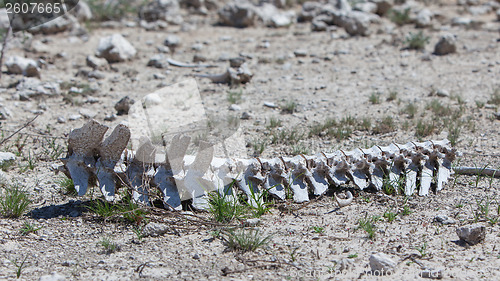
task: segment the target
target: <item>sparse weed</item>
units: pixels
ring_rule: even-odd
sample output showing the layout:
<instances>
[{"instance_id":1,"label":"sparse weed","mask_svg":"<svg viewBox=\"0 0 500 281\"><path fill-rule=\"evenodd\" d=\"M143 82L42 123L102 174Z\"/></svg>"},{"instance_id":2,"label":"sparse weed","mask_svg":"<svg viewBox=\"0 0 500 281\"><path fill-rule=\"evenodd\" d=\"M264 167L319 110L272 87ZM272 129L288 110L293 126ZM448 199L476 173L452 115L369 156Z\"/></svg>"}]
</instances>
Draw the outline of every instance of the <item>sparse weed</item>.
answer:
<instances>
[{"instance_id":1,"label":"sparse weed","mask_svg":"<svg viewBox=\"0 0 500 281\"><path fill-rule=\"evenodd\" d=\"M436 129L436 126L434 122L433 121L429 121L419 120L418 121L416 126L415 135L420 140L425 137L432 135Z\"/></svg>"},{"instance_id":2,"label":"sparse weed","mask_svg":"<svg viewBox=\"0 0 500 281\"><path fill-rule=\"evenodd\" d=\"M387 99L388 102L393 101L397 99L398 93L397 91L391 91L390 90L389 95Z\"/></svg>"},{"instance_id":3,"label":"sparse weed","mask_svg":"<svg viewBox=\"0 0 500 281\"><path fill-rule=\"evenodd\" d=\"M295 129L287 130L289 129L282 129L284 130L273 131L271 137L271 143L274 144L294 145L304 138L304 134L301 132Z\"/></svg>"},{"instance_id":4,"label":"sparse weed","mask_svg":"<svg viewBox=\"0 0 500 281\"><path fill-rule=\"evenodd\" d=\"M430 37L424 35L422 31L419 31L417 34L410 32L408 36L406 37L405 42L404 42L408 49L417 50L423 50L430 39Z\"/></svg>"},{"instance_id":5,"label":"sparse weed","mask_svg":"<svg viewBox=\"0 0 500 281\"><path fill-rule=\"evenodd\" d=\"M225 237L228 247L233 250L237 250L245 252L250 251L254 251L261 247L267 245L270 241L272 237L271 235L265 236L262 232L257 229L233 229L225 231Z\"/></svg>"},{"instance_id":6,"label":"sparse weed","mask_svg":"<svg viewBox=\"0 0 500 281\"><path fill-rule=\"evenodd\" d=\"M143 231L143 227L139 226L137 226L132 229L132 230L136 236L139 241L143 241L142 240L144 237Z\"/></svg>"},{"instance_id":7,"label":"sparse weed","mask_svg":"<svg viewBox=\"0 0 500 281\"><path fill-rule=\"evenodd\" d=\"M281 127L282 125L282 121L279 119L272 117L269 119L269 123L268 128L272 129L273 128Z\"/></svg>"},{"instance_id":8,"label":"sparse weed","mask_svg":"<svg viewBox=\"0 0 500 281\"><path fill-rule=\"evenodd\" d=\"M291 154L293 155L308 154L309 154L309 150L305 145L301 144L296 144L298 145L293 145L291 150Z\"/></svg>"},{"instance_id":9,"label":"sparse weed","mask_svg":"<svg viewBox=\"0 0 500 281\"><path fill-rule=\"evenodd\" d=\"M401 11L396 10L392 9L388 12L389 17L391 21L400 26L407 24L411 22L410 17L410 8L406 8L405 10Z\"/></svg>"},{"instance_id":10,"label":"sparse weed","mask_svg":"<svg viewBox=\"0 0 500 281\"><path fill-rule=\"evenodd\" d=\"M22 274L22 270L24 269L26 261L28 257L27 255L26 255L23 260L19 263L17 259L17 258L14 260L10 260L14 265L16 268L16 278L18 279L20 278Z\"/></svg>"},{"instance_id":11,"label":"sparse weed","mask_svg":"<svg viewBox=\"0 0 500 281\"><path fill-rule=\"evenodd\" d=\"M427 256L428 252L427 254L427 242L424 242L422 246L414 248L420 253L420 254L422 258L426 256Z\"/></svg>"},{"instance_id":12,"label":"sparse weed","mask_svg":"<svg viewBox=\"0 0 500 281\"><path fill-rule=\"evenodd\" d=\"M43 227L38 227L38 228L32 224L28 221L25 221L22 228L20 230L21 235L28 235L30 233L35 233Z\"/></svg>"},{"instance_id":13,"label":"sparse weed","mask_svg":"<svg viewBox=\"0 0 500 281\"><path fill-rule=\"evenodd\" d=\"M380 95L382 95L378 92L374 92L369 96L369 100L371 104L380 104L381 100L380 102Z\"/></svg>"},{"instance_id":14,"label":"sparse weed","mask_svg":"<svg viewBox=\"0 0 500 281\"><path fill-rule=\"evenodd\" d=\"M487 102L487 103L495 105L500 105L500 88L497 88L492 94L490 98Z\"/></svg>"},{"instance_id":15,"label":"sparse weed","mask_svg":"<svg viewBox=\"0 0 500 281\"><path fill-rule=\"evenodd\" d=\"M252 145L254 152L254 156L260 156L263 152L265 149L267 145L267 141L266 139L262 139L256 138L258 139L254 139L253 143L252 141Z\"/></svg>"},{"instance_id":16,"label":"sparse weed","mask_svg":"<svg viewBox=\"0 0 500 281\"><path fill-rule=\"evenodd\" d=\"M252 204L247 201L245 201L247 204L248 208L252 210L255 217L260 217L266 213L269 212L270 208L269 205L272 203L266 202L265 198L269 197L268 196L268 190L262 189L261 188L260 193L256 193L251 183L249 187L250 189L250 193L251 199L254 203Z\"/></svg>"},{"instance_id":17,"label":"sparse weed","mask_svg":"<svg viewBox=\"0 0 500 281\"><path fill-rule=\"evenodd\" d=\"M125 18L129 15L136 15L138 11L138 8L134 2L134 1L125 0L109 1L94 0L90 0L87 2L93 13L93 20L100 21L121 20Z\"/></svg>"},{"instance_id":18,"label":"sparse weed","mask_svg":"<svg viewBox=\"0 0 500 281\"><path fill-rule=\"evenodd\" d=\"M4 192L0 198L0 203L1 213L6 217L15 218L19 217L25 213L31 202L28 193L20 188L17 184L16 186L5 187Z\"/></svg>"},{"instance_id":19,"label":"sparse weed","mask_svg":"<svg viewBox=\"0 0 500 281\"><path fill-rule=\"evenodd\" d=\"M109 255L120 250L120 246L115 242L109 238L107 237L105 237L97 244L101 245L104 249L104 253Z\"/></svg>"},{"instance_id":20,"label":"sparse weed","mask_svg":"<svg viewBox=\"0 0 500 281\"><path fill-rule=\"evenodd\" d=\"M324 233L324 227L316 226L312 226L311 228L314 232L319 234Z\"/></svg>"},{"instance_id":21,"label":"sparse weed","mask_svg":"<svg viewBox=\"0 0 500 281\"><path fill-rule=\"evenodd\" d=\"M63 189L61 190L64 195L73 196L77 196L77 194L78 194L76 190L72 179L70 178L65 177L57 180L56 183L58 185Z\"/></svg>"},{"instance_id":22,"label":"sparse weed","mask_svg":"<svg viewBox=\"0 0 500 281\"><path fill-rule=\"evenodd\" d=\"M242 99L243 92L242 89L237 90L239 91L228 91L227 94L227 101L231 104L237 104L241 103Z\"/></svg>"},{"instance_id":23,"label":"sparse weed","mask_svg":"<svg viewBox=\"0 0 500 281\"><path fill-rule=\"evenodd\" d=\"M387 219L389 223L390 222L391 222L395 220L397 215L397 213L392 212L392 210L390 209L385 212L384 211L383 217Z\"/></svg>"},{"instance_id":24,"label":"sparse weed","mask_svg":"<svg viewBox=\"0 0 500 281\"><path fill-rule=\"evenodd\" d=\"M400 213L403 216L405 216L409 215L413 212L409 209L411 208L407 205L404 205L403 208L402 212L401 210Z\"/></svg>"},{"instance_id":25,"label":"sparse weed","mask_svg":"<svg viewBox=\"0 0 500 281\"><path fill-rule=\"evenodd\" d=\"M297 107L297 105L295 101L287 101L284 106L283 104L282 111L282 112L292 114L296 111Z\"/></svg>"},{"instance_id":26,"label":"sparse weed","mask_svg":"<svg viewBox=\"0 0 500 281\"><path fill-rule=\"evenodd\" d=\"M109 202L105 200L97 199L90 201L89 205L85 206L86 208L102 218L106 219L117 214L119 210L116 206Z\"/></svg>"},{"instance_id":27,"label":"sparse weed","mask_svg":"<svg viewBox=\"0 0 500 281\"><path fill-rule=\"evenodd\" d=\"M123 198L118 206L116 206L116 212L121 214L125 220L138 226L145 222L146 218L148 212L142 208L136 203L134 201L128 192L124 198Z\"/></svg>"},{"instance_id":28,"label":"sparse weed","mask_svg":"<svg viewBox=\"0 0 500 281\"><path fill-rule=\"evenodd\" d=\"M387 133L392 132L395 130L395 124L393 118L394 117L387 115L389 116L385 116L373 129L373 133L376 134L383 134Z\"/></svg>"},{"instance_id":29,"label":"sparse weed","mask_svg":"<svg viewBox=\"0 0 500 281\"><path fill-rule=\"evenodd\" d=\"M477 100L476 99L475 103L478 109L479 108L483 108L485 106L485 102Z\"/></svg>"},{"instance_id":30,"label":"sparse weed","mask_svg":"<svg viewBox=\"0 0 500 281\"><path fill-rule=\"evenodd\" d=\"M357 258L358 257L358 253L356 253L348 255L349 260L350 259Z\"/></svg>"},{"instance_id":31,"label":"sparse weed","mask_svg":"<svg viewBox=\"0 0 500 281\"><path fill-rule=\"evenodd\" d=\"M407 104L403 110L400 112L407 114L408 118L413 119L418 110L418 108L415 104L411 102L412 103Z\"/></svg>"},{"instance_id":32,"label":"sparse weed","mask_svg":"<svg viewBox=\"0 0 500 281\"><path fill-rule=\"evenodd\" d=\"M361 219L357 220L359 225L357 229L362 229L368 234L368 238L372 240L375 238L375 231L376 229L375 222L378 221L379 217L373 216L370 218L369 219L366 213L365 216L365 217Z\"/></svg>"},{"instance_id":33,"label":"sparse weed","mask_svg":"<svg viewBox=\"0 0 500 281\"><path fill-rule=\"evenodd\" d=\"M364 117L361 122L360 125L360 130L369 131L371 128L371 120L369 118L365 117Z\"/></svg>"},{"instance_id":34,"label":"sparse weed","mask_svg":"<svg viewBox=\"0 0 500 281\"><path fill-rule=\"evenodd\" d=\"M241 219L246 212L246 206L240 204L235 196L228 195L225 191L220 191L216 190L209 193L209 197L208 201L209 207L209 212L215 221L222 223L228 223L236 219Z\"/></svg>"}]
</instances>

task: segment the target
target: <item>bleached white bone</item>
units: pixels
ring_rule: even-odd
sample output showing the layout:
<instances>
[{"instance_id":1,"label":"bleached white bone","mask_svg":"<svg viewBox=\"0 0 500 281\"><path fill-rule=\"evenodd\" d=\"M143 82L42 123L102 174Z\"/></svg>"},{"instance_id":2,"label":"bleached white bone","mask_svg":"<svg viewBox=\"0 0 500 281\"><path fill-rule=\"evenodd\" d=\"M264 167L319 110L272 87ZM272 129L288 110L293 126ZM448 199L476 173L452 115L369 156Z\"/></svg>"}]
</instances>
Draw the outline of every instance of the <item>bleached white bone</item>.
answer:
<instances>
[{"instance_id":1,"label":"bleached white bone","mask_svg":"<svg viewBox=\"0 0 500 281\"><path fill-rule=\"evenodd\" d=\"M147 203L153 187L160 188L166 207L180 210L182 201L192 199L192 205L196 208L203 209L207 208L208 193L215 190L225 196L226 200L234 200L234 187L238 188L246 194L249 204L255 206L262 203L265 192L281 200L286 198L287 190L292 191L294 202L307 202L311 193L317 196L326 192L330 185L343 185L351 181L358 189L374 188L379 191L387 180L398 192L401 183L406 195L413 195L417 189L419 195L426 196L434 183L437 191L441 190L452 174L451 164L455 158L456 152L447 140L422 142L411 142L403 145L393 144L385 146L317 154L312 156L300 155L293 157L281 157L270 159L257 158L247 159L215 158L213 148L209 143L201 142L196 156L185 155L191 138L178 135L173 137L166 153L160 151L146 138L141 140L141 144L135 153L125 148L130 136L130 130L125 126L120 124L106 140L101 141L108 128L93 120L82 127L71 131L68 146L68 156L62 160L80 195L85 194L88 185L92 178L96 178L106 199L113 200L116 183L123 182L133 188L133 198L138 202ZM348 194L347 201L339 201L339 206L352 202L352 195Z\"/></svg>"},{"instance_id":2,"label":"bleached white bone","mask_svg":"<svg viewBox=\"0 0 500 281\"><path fill-rule=\"evenodd\" d=\"M341 199L335 194L334 193L334 197L340 209L341 208L350 205L353 201L353 196L351 192L349 191L347 191L345 199Z\"/></svg>"}]
</instances>

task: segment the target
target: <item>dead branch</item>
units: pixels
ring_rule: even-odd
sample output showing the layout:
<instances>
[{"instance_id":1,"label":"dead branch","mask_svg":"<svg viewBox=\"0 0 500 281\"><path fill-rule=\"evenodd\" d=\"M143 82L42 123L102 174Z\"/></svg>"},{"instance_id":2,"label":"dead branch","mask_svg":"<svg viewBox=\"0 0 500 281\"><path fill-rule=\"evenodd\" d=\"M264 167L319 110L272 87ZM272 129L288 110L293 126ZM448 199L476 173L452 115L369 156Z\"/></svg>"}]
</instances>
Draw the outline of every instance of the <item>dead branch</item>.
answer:
<instances>
[{"instance_id":1,"label":"dead branch","mask_svg":"<svg viewBox=\"0 0 500 281\"><path fill-rule=\"evenodd\" d=\"M482 176L487 176L496 178L500 178L500 170L498 169L481 168L473 167L456 167L452 169L454 169L455 173L462 175L466 175L475 176L473 175Z\"/></svg>"},{"instance_id":2,"label":"dead branch","mask_svg":"<svg viewBox=\"0 0 500 281\"><path fill-rule=\"evenodd\" d=\"M25 128L33 122L39 115L36 115L35 117L26 123L21 127L10 135L2 140L1 142L0 140L0 146L1 146L8 140Z\"/></svg>"}]
</instances>

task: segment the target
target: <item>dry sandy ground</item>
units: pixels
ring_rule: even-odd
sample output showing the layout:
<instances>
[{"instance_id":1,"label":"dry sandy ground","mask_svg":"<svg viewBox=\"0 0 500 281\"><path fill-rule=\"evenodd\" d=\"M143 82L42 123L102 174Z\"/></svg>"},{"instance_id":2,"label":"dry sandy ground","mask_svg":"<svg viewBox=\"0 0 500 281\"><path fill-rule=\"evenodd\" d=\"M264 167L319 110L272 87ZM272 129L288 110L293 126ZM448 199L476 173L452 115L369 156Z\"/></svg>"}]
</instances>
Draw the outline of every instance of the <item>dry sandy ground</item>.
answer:
<instances>
[{"instance_id":1,"label":"dry sandy ground","mask_svg":"<svg viewBox=\"0 0 500 281\"><path fill-rule=\"evenodd\" d=\"M416 32L412 25L397 27L392 34L382 32L390 22L385 18L382 24L373 26L374 32L370 37L348 37L342 29L330 32L311 32L309 24L297 24L285 29L272 29L260 27L241 29L213 26L214 18L193 16L188 20L192 28L168 27L166 31L146 31L138 27L98 28L92 30L87 41L64 34L34 37L45 41L51 50L44 55L18 49L9 50L8 55L19 54L52 62L42 72L42 80L85 84L99 89L91 95L98 99L98 103L85 103L86 97L73 104L64 100L67 90L58 96L19 101L10 85L23 77L3 74L1 102L13 114L1 124L4 131L18 128L40 108L43 112L33 124L23 130L27 142L16 162L6 173L10 179L29 191L33 199L32 212L18 219L0 219L0 279L15 279L16 266L11 261L27 259L20 279L32 280L55 271L70 280L205 280L271 280L379 279L369 274L368 258L372 253L385 252L398 263L395 275L383 279L420 280L421 266L442 270L444 279L465 280L500 280L500 226L480 217L479 222L488 227L485 242L472 247L460 242L455 232L457 227L472 223L479 203L491 200L489 218L499 217L499 180L464 176L452 180L442 192L425 197L411 196L405 204L404 198L357 191L353 205L338 210L330 193L296 211L284 212L283 204L279 204L261 218L260 230L273 238L268 245L248 254L230 251L220 239L214 238L215 226L193 224L161 213L148 215L150 221L172 223L172 230L161 236L138 239L132 225L114 221L103 221L83 208L80 204L98 196L98 191L79 199L61 194L58 181L65 176L54 173L53 166L60 163L43 152L54 135L56 144L65 147L65 138L70 130L82 126L87 119L57 123L58 116L69 117L84 108L96 112L95 119L111 127L125 120L128 116L120 116L114 121L104 121L104 116L115 113L114 104L126 95L137 100L161 87L180 82L198 73L222 73L229 64L221 59L244 55L255 77L246 85L232 88L197 77L199 89L207 112L222 116L249 114L251 118L240 121L249 156L264 142L262 157L290 155L296 152L312 153L418 140L415 133L418 120L430 120L437 115L425 107L433 101L463 112L455 126L460 128L456 146L463 154L459 165L500 168L500 123L494 116L498 106L486 104L500 87L499 23L492 14L479 18L486 23L475 30L443 24L423 32L431 38L424 51L404 50L402 42L409 32ZM85 68L85 57L94 53L100 37L114 33L122 33L138 50L137 58L129 62L113 64L113 69L104 71L104 79L92 80L75 76L79 69ZM165 70L145 66L169 33L177 34L183 42L170 57L190 63L195 54L205 56L217 68L195 69L170 66ZM347 139L339 140L329 135L309 135L310 129L330 118L341 119L347 116L370 119L371 130L355 129ZM406 205L412 213L398 216L391 222L382 217L377 223L375 239L369 239L366 232L358 228L358 221L366 216L383 215L385 211L401 212ZM445 56L432 56L434 46L444 32L457 35L458 53ZM272 143L273 133L293 131L305 136L287 143ZM393 117L394 130L378 134L371 132L387 116ZM119 244L121 250L107 255L99 242L107 237ZM241 93L240 111L229 111L228 92ZM424 139L440 139L449 137L450 127L445 126ZM23 237L19 231L26 221L42 229ZM455 224L445 225L433 221L438 213L457 219ZM461 8L452 5L439 8L446 15L456 15ZM407 107L411 102L418 107L414 117L409 119ZM16 152L15 138L1 149ZM292 114L280 110L292 102L297 105ZM370 103L370 96L380 92L380 103ZM305 50L306 56L297 58L293 53L298 49ZM282 108L274 109L264 106L264 102L271 102ZM270 129L271 119L281 121L281 125ZM442 98L434 93L440 89L450 95ZM27 168L30 157L35 159L34 169ZM396 99L387 102L390 92L397 92ZM201 43L201 50L192 50L191 45ZM164 79L155 79L153 74L165 74ZM449 116L437 116L437 124ZM291 204L291 210L299 209L301 205ZM210 218L209 214L199 213L201 217Z\"/></svg>"}]
</instances>

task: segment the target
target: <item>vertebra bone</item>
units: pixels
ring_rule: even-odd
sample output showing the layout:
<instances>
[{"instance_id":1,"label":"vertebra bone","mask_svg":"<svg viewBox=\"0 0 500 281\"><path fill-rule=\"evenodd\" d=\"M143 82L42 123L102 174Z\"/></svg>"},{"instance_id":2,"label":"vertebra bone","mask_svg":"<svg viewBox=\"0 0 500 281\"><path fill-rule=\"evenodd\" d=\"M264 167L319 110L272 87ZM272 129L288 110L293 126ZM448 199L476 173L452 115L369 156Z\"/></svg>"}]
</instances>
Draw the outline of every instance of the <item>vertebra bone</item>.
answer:
<instances>
[{"instance_id":1,"label":"vertebra bone","mask_svg":"<svg viewBox=\"0 0 500 281\"><path fill-rule=\"evenodd\" d=\"M254 159L213 158L213 146L202 141L196 156L185 155L190 138L178 135L174 137L164 155L153 146L148 138L142 140L140 146L135 153L125 149L130 137L130 130L124 125L118 125L110 136L102 141L104 135L108 128L95 121L91 121L81 128L73 130L69 135L68 156L62 160L69 175L73 180L79 195L84 195L90 180L96 177L106 200L113 200L116 186L122 182L133 188L133 199L139 202L148 203L151 187L158 187L162 192L165 206L180 210L182 200L192 199L194 208L203 209L207 208L207 193L214 190L230 197L234 196L233 184L246 194L250 204L255 205L263 198L262 194L266 191L272 196L284 200L288 190L292 192L294 201L299 203L309 201L309 194L320 195L325 193L330 185L343 185L350 181L361 190L371 187L380 191L384 184L404 183L403 187L405 195L412 195L418 188L418 195L426 196L434 182L436 191L441 190L452 173L451 166L456 154L455 149L451 148L448 140L420 142L411 142L404 145L392 144L387 146L319 154L311 156L300 155L293 157L282 157L271 159L252 158ZM352 193L348 192L346 200L335 197L340 207L350 204L353 199ZM398 185L394 191L399 192Z\"/></svg>"}]
</instances>

